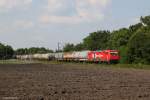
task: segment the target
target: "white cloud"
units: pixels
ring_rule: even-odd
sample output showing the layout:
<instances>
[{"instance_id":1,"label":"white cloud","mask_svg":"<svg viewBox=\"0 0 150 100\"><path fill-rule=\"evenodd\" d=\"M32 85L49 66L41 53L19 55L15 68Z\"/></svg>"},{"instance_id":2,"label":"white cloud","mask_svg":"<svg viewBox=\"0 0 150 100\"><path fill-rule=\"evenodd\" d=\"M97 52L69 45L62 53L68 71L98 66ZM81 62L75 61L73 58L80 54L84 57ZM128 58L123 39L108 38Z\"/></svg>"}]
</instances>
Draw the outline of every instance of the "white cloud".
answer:
<instances>
[{"instance_id":1,"label":"white cloud","mask_svg":"<svg viewBox=\"0 0 150 100\"><path fill-rule=\"evenodd\" d=\"M106 8L106 7L109 2L109 0L76 0L76 8L78 13L82 15L82 13L87 13L89 15L94 13L94 15L97 14L102 14L103 9Z\"/></svg>"},{"instance_id":2,"label":"white cloud","mask_svg":"<svg viewBox=\"0 0 150 100\"><path fill-rule=\"evenodd\" d=\"M40 17L40 22L45 23L45 24L48 23L57 23L55 24L59 23L57 24L61 23L64 24L62 23L70 24L74 24L78 23L82 21L82 18L80 18L76 16L70 16L72 17L66 16L60 16L62 17L58 16L46 15L44 15Z\"/></svg>"},{"instance_id":3,"label":"white cloud","mask_svg":"<svg viewBox=\"0 0 150 100\"><path fill-rule=\"evenodd\" d=\"M25 30L28 29L26 30L33 28L34 27L34 23L32 21L28 20L16 20L12 22L7 23L9 22L7 22L2 24L0 24L0 34L3 33L9 33L16 32L18 30L23 30L21 29ZM6 28L6 26L7 26L7 27Z\"/></svg>"},{"instance_id":4,"label":"white cloud","mask_svg":"<svg viewBox=\"0 0 150 100\"><path fill-rule=\"evenodd\" d=\"M86 22L91 22L92 20L91 19L95 19L94 18L94 16L96 20L97 19L99 18L100 21L103 17L102 15L89 16L86 18L87 17L77 16L56 16L48 15L44 15L42 16L41 16L39 20L40 20L40 22L45 24L52 23L60 24L58 23L62 24L66 23L64 24L76 24ZM89 18L91 18L90 20ZM93 21L94 23L94 20Z\"/></svg>"},{"instance_id":5,"label":"white cloud","mask_svg":"<svg viewBox=\"0 0 150 100\"><path fill-rule=\"evenodd\" d=\"M75 23L88 22L101 21L104 17L104 10L110 2L110 0L70 0L48 0L48 12L40 17L40 22L45 23ZM69 15L71 14L67 14L71 12L73 14ZM63 13L63 15L60 14Z\"/></svg>"},{"instance_id":6,"label":"white cloud","mask_svg":"<svg viewBox=\"0 0 150 100\"><path fill-rule=\"evenodd\" d=\"M0 0L0 10L5 9L11 9L16 7L20 7L27 6L32 3L32 0Z\"/></svg>"},{"instance_id":7,"label":"white cloud","mask_svg":"<svg viewBox=\"0 0 150 100\"><path fill-rule=\"evenodd\" d=\"M64 7L63 6L65 5L65 2L64 4L65 0L48 0L48 8L50 12L56 12L58 10L62 10L60 9Z\"/></svg>"},{"instance_id":8,"label":"white cloud","mask_svg":"<svg viewBox=\"0 0 150 100\"><path fill-rule=\"evenodd\" d=\"M109 0L86 0L91 4L97 6L105 7L109 2Z\"/></svg>"},{"instance_id":9,"label":"white cloud","mask_svg":"<svg viewBox=\"0 0 150 100\"><path fill-rule=\"evenodd\" d=\"M32 21L24 20L19 20L14 22L14 27L17 29L21 29L19 28L24 29L28 29L34 27L34 25Z\"/></svg>"}]
</instances>

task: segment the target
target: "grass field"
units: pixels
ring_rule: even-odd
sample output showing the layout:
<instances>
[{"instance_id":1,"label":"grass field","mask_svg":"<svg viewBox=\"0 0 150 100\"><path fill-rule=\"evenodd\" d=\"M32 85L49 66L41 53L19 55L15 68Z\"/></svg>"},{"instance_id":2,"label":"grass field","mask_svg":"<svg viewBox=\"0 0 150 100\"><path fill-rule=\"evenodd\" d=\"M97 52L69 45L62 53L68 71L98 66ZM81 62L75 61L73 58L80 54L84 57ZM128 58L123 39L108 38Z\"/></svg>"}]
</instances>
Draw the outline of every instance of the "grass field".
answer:
<instances>
[{"instance_id":1,"label":"grass field","mask_svg":"<svg viewBox=\"0 0 150 100\"><path fill-rule=\"evenodd\" d=\"M81 62L83 63L69 62L65 62L51 61L40 61L26 60L20 60L12 59L10 60L0 60L0 64L34 64L32 63L36 64L40 63L41 64L58 64L71 65L75 65L73 64L77 65L90 67L90 66L94 67L92 66L97 67L104 67L119 68L126 68L141 69L150 69L150 65L136 64L101 64L89 63Z\"/></svg>"},{"instance_id":2,"label":"grass field","mask_svg":"<svg viewBox=\"0 0 150 100\"><path fill-rule=\"evenodd\" d=\"M34 61L21 60L12 59L8 60L0 60L0 64L24 64L37 63Z\"/></svg>"}]
</instances>

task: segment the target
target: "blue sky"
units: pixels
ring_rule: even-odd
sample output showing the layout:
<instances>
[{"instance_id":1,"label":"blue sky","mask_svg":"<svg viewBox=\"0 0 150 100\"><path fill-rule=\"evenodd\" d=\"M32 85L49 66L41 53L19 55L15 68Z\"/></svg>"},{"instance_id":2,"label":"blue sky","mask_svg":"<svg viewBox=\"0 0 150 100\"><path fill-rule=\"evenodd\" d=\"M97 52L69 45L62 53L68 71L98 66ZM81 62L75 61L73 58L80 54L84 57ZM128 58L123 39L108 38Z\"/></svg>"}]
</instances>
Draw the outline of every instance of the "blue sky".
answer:
<instances>
[{"instance_id":1,"label":"blue sky","mask_svg":"<svg viewBox=\"0 0 150 100\"><path fill-rule=\"evenodd\" d=\"M11 45L15 48L36 47L44 47L49 48L55 50L57 47L57 43L60 42L62 48L65 43L77 43L81 42L84 37L88 36L89 33L99 30L115 30L123 27L127 27L132 24L138 23L140 16L150 15L150 0L0 0L0 42Z\"/></svg>"}]
</instances>

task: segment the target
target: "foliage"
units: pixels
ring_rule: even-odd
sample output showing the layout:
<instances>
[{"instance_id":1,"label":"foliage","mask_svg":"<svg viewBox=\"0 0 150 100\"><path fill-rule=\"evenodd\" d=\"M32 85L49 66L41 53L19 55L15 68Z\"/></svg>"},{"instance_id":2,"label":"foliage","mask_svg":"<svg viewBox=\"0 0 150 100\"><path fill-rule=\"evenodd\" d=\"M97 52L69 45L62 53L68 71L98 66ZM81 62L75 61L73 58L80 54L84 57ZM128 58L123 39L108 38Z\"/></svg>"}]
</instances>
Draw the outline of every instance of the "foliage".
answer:
<instances>
[{"instance_id":1,"label":"foliage","mask_svg":"<svg viewBox=\"0 0 150 100\"><path fill-rule=\"evenodd\" d=\"M74 48L75 51L80 51L85 49L84 45L82 44L84 43L80 43L74 46Z\"/></svg>"},{"instance_id":2,"label":"foliage","mask_svg":"<svg viewBox=\"0 0 150 100\"><path fill-rule=\"evenodd\" d=\"M150 26L150 16L144 16L146 17L141 17L141 19L140 19L142 23L143 23L148 26Z\"/></svg>"},{"instance_id":3,"label":"foliage","mask_svg":"<svg viewBox=\"0 0 150 100\"><path fill-rule=\"evenodd\" d=\"M74 51L78 51L85 50L85 47L83 43L76 44L76 45L68 43L64 46L63 51L65 52Z\"/></svg>"},{"instance_id":4,"label":"foliage","mask_svg":"<svg viewBox=\"0 0 150 100\"><path fill-rule=\"evenodd\" d=\"M50 50L43 47L39 48L40 47L33 47L29 48L21 48L16 50L15 53L15 54L19 55L28 54L33 54L38 53L42 54L43 53L52 53L53 51L54 50Z\"/></svg>"},{"instance_id":5,"label":"foliage","mask_svg":"<svg viewBox=\"0 0 150 100\"><path fill-rule=\"evenodd\" d=\"M109 38L110 34L110 32L108 31L99 31L91 33L90 34L90 35L85 38L84 37L83 44L87 50L97 50L106 49L107 47L107 42Z\"/></svg>"},{"instance_id":6,"label":"foliage","mask_svg":"<svg viewBox=\"0 0 150 100\"><path fill-rule=\"evenodd\" d=\"M129 32L131 33L135 33L135 32L143 27L143 24L142 23L138 23L134 25L131 25L129 28Z\"/></svg>"},{"instance_id":7,"label":"foliage","mask_svg":"<svg viewBox=\"0 0 150 100\"><path fill-rule=\"evenodd\" d=\"M121 58L120 61L121 64L123 64L127 63L127 53L128 47L126 46L122 46L120 47L119 48L119 54Z\"/></svg>"},{"instance_id":8,"label":"foliage","mask_svg":"<svg viewBox=\"0 0 150 100\"><path fill-rule=\"evenodd\" d=\"M150 16L145 16L147 17L141 17L141 23L145 24L143 25L145 26L138 24L136 24L135 27L137 28L133 35L131 37L129 41L127 46L128 48L127 56L128 58L128 63L139 63L150 64Z\"/></svg>"},{"instance_id":9,"label":"foliage","mask_svg":"<svg viewBox=\"0 0 150 100\"><path fill-rule=\"evenodd\" d=\"M110 38L110 40L108 42L109 45L107 46L111 49L118 49L122 46L125 46L128 42L129 39L132 34L133 33L130 33L128 29L124 28L121 29L116 31L114 31L112 32Z\"/></svg>"},{"instance_id":10,"label":"foliage","mask_svg":"<svg viewBox=\"0 0 150 100\"><path fill-rule=\"evenodd\" d=\"M4 44L0 43L0 59L8 59L13 57L13 54L14 52L12 47L8 45L5 46Z\"/></svg>"},{"instance_id":11,"label":"foliage","mask_svg":"<svg viewBox=\"0 0 150 100\"><path fill-rule=\"evenodd\" d=\"M129 47L128 52L128 56L127 54L128 58L128 62L131 63L150 63L150 31L148 31L146 27L144 28L142 28L131 37L129 42L128 45L128 49Z\"/></svg>"},{"instance_id":12,"label":"foliage","mask_svg":"<svg viewBox=\"0 0 150 100\"><path fill-rule=\"evenodd\" d=\"M64 47L63 50L65 52L74 51L74 47L75 49L74 44L67 43Z\"/></svg>"}]
</instances>

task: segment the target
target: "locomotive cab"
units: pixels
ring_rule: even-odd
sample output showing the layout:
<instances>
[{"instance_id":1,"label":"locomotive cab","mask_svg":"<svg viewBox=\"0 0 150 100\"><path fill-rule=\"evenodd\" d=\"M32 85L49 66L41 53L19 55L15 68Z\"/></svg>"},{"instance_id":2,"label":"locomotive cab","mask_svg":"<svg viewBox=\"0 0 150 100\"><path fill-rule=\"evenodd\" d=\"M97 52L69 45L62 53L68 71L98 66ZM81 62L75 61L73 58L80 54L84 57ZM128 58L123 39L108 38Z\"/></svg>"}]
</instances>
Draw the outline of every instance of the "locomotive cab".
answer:
<instances>
[{"instance_id":1,"label":"locomotive cab","mask_svg":"<svg viewBox=\"0 0 150 100\"><path fill-rule=\"evenodd\" d=\"M118 62L120 58L119 53L117 50L110 50L109 53L109 61L112 63L117 63Z\"/></svg>"},{"instance_id":2,"label":"locomotive cab","mask_svg":"<svg viewBox=\"0 0 150 100\"><path fill-rule=\"evenodd\" d=\"M102 61L109 63L117 63L119 60L120 59L119 54L117 50L104 50L104 52L103 50L101 54L104 56L101 57Z\"/></svg>"}]
</instances>

